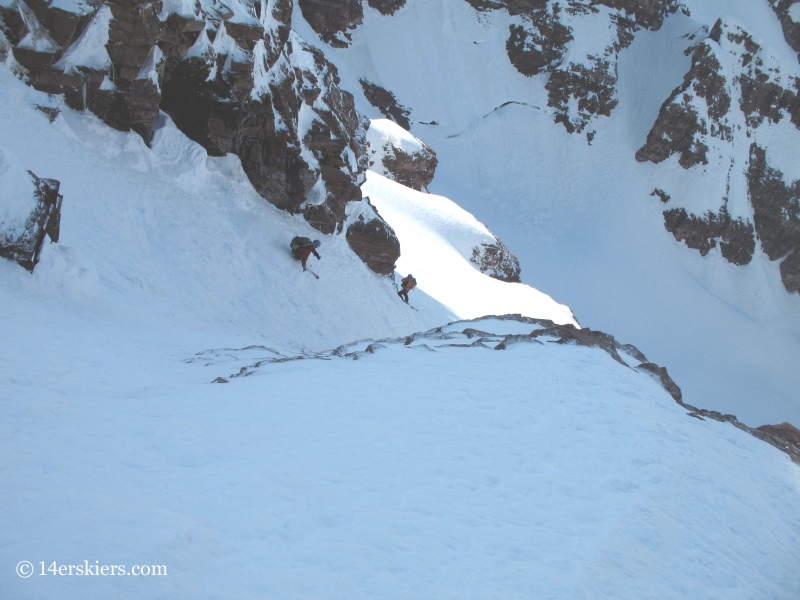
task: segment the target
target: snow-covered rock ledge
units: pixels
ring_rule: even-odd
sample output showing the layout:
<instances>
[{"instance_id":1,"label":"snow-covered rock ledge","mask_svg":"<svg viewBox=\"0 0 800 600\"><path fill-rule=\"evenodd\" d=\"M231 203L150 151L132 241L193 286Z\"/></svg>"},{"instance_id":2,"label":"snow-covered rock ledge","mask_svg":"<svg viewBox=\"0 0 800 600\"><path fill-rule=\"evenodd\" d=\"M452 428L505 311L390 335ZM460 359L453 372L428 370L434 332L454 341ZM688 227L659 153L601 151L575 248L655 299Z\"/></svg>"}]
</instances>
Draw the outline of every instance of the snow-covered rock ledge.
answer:
<instances>
[{"instance_id":1,"label":"snow-covered rock ledge","mask_svg":"<svg viewBox=\"0 0 800 600\"><path fill-rule=\"evenodd\" d=\"M602 350L623 367L632 369L655 379L668 394L694 418L727 422L783 451L796 463L800 465L800 432L790 424L753 428L742 423L733 415L698 408L683 402L681 390L668 374L667 369L649 361L645 355L633 345L620 343L610 334L585 328L578 328L571 324L560 325L545 319L537 319L515 315L501 315L452 322L447 325L404 337L356 341L330 350L290 354L263 346L250 346L239 349L226 348L206 350L185 361L189 363L202 362L209 366L237 366L239 370L225 377L220 375L211 383L227 383L232 379L256 375L272 364L304 360L361 359L387 348L401 346L413 350L437 351L446 348L477 348L505 350L516 344L546 344L577 345Z\"/></svg>"}]
</instances>

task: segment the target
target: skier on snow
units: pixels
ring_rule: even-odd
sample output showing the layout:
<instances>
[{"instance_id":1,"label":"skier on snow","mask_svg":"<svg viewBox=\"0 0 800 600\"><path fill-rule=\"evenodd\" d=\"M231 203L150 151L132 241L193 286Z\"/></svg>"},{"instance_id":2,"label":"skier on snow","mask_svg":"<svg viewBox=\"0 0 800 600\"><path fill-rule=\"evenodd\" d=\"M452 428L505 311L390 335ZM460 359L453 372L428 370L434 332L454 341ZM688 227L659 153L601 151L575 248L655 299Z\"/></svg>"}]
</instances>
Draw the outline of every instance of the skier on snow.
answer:
<instances>
[{"instance_id":1,"label":"skier on snow","mask_svg":"<svg viewBox=\"0 0 800 600\"><path fill-rule=\"evenodd\" d=\"M296 259L300 260L304 271L306 270L306 264L308 259L312 253L320 260L320 256L316 249L321 246L321 242L318 240L311 241L308 237L295 236L290 243L292 254Z\"/></svg>"},{"instance_id":2,"label":"skier on snow","mask_svg":"<svg viewBox=\"0 0 800 600\"><path fill-rule=\"evenodd\" d=\"M408 303L408 292L412 290L416 287L417 282L411 274L409 274L401 280L401 289L397 295L403 299L405 303Z\"/></svg>"}]
</instances>

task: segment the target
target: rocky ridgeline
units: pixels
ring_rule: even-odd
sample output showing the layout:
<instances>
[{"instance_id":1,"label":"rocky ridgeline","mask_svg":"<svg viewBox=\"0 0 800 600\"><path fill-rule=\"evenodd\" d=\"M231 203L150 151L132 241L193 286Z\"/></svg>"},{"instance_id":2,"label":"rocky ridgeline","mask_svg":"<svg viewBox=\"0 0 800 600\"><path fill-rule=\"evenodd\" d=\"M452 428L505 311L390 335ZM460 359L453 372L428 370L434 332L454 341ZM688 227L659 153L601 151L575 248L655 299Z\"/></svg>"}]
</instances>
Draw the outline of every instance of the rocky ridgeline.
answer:
<instances>
[{"instance_id":1,"label":"rocky ridgeline","mask_svg":"<svg viewBox=\"0 0 800 600\"><path fill-rule=\"evenodd\" d=\"M787 182L782 172L769 164L766 147L759 140L767 137L766 128L783 122L792 130L800 129L800 79L763 48L741 27L720 20L694 50L691 66L682 83L664 103L644 145L636 153L637 160L659 163L674 155L678 156L678 164L685 169L702 169L711 162L728 174L719 199L720 209L700 215L691 214L680 205L690 199L676 199L662 189L653 192L674 207L664 210L665 226L676 238L705 255L719 243L722 255L737 266L749 263L754 255L757 237L764 253L773 261L782 260L780 270L784 286L790 291L800 291L800 182ZM731 214L731 189L747 191L747 201L737 203L738 214Z\"/></svg>"},{"instance_id":2,"label":"rocky ridgeline","mask_svg":"<svg viewBox=\"0 0 800 600\"><path fill-rule=\"evenodd\" d=\"M274 349L261 346L249 346L241 349L225 348L202 351L183 362L192 363L199 362L216 369L225 366L239 369L226 377L218 376L211 383L228 383L236 378L252 376L264 371L272 364L300 360L365 359L389 347L402 347L414 350L436 351L448 348L506 350L510 345L551 343L563 345L573 344L601 350L625 368L630 368L656 380L678 404L687 410L688 416L702 420L708 419L729 423L785 452L795 463L800 464L800 430L788 423L752 428L742 423L733 415L698 408L684 402L680 388L671 378L665 368L651 362L633 345L620 343L612 336L603 332L569 325L557 325L551 321L513 315L483 317L478 319L454 322L442 327L400 338L390 338L378 340L363 340L344 345L332 350L294 354L286 354ZM515 322L530 326L530 333L518 334L498 334L491 330L506 329L497 322Z\"/></svg>"},{"instance_id":3,"label":"rocky ridgeline","mask_svg":"<svg viewBox=\"0 0 800 600\"><path fill-rule=\"evenodd\" d=\"M590 125L593 119L599 116L609 116L618 103L616 91L617 73L617 59L620 51L630 45L636 31L643 29L658 30L666 16L677 11L682 6L678 0L574 0L566 3L558 0L466 0L479 11L505 10L513 17L506 46L510 61L519 72L529 77L540 74L547 74L548 105L555 109L555 121L562 124L570 133L581 133L585 131L590 142L595 134ZM576 29L586 30L587 26L600 34L591 38L576 39L573 34Z\"/></svg>"},{"instance_id":4,"label":"rocky ridgeline","mask_svg":"<svg viewBox=\"0 0 800 600\"><path fill-rule=\"evenodd\" d=\"M302 213L309 223L324 234L342 233L347 219L348 203L361 203L360 187L367 167L365 144L366 120L356 112L352 95L340 88L336 68L291 30L292 1L216 0L164 4L159 0L120 0L82 4L79 0L64 0L56 8L44 0L21 0L15 3L0 2L1 29L21 75L35 88L53 94L63 94L67 103L76 110L90 110L112 127L123 131L134 130L149 144L160 109L167 113L186 135L203 146L213 156L236 153L256 190L273 205L293 213ZM399 255L399 243L390 226L374 213L377 224L348 237L355 252L374 271L388 273ZM319 3L320 12L329 11L333 3ZM304 3L304 13L315 4Z\"/></svg>"}]
</instances>

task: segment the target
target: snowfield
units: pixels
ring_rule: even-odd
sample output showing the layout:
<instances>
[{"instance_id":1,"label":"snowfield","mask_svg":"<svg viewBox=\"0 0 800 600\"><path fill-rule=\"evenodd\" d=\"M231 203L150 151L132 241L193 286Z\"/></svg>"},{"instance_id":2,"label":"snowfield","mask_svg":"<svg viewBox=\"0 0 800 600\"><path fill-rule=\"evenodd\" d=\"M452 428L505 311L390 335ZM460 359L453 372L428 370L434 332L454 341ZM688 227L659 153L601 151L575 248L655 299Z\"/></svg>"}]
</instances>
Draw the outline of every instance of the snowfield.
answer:
<instances>
[{"instance_id":1,"label":"snowfield","mask_svg":"<svg viewBox=\"0 0 800 600\"><path fill-rule=\"evenodd\" d=\"M269 350L202 347L217 336L196 334L177 342L177 330L139 331L84 316L68 318L68 310L34 304L14 317L23 341L16 353L38 360L4 359L1 451L6 458L0 491L3 509L2 588L12 598L465 598L656 598L795 599L800 586L800 471L783 453L729 425L689 418L653 378L617 363L601 350L543 342L517 343L502 351L472 345L477 338L422 336L407 346L402 342L373 344L374 354L268 362L223 385L207 382L278 354ZM167 565L167 577L88 577L39 575L40 563L81 564L86 560L112 565ZM448 327L518 333L526 328L488 320ZM20 560L31 560L37 575L22 580L11 572ZM366 350L366 341L346 351ZM180 348L193 345L201 355Z\"/></svg>"}]
</instances>

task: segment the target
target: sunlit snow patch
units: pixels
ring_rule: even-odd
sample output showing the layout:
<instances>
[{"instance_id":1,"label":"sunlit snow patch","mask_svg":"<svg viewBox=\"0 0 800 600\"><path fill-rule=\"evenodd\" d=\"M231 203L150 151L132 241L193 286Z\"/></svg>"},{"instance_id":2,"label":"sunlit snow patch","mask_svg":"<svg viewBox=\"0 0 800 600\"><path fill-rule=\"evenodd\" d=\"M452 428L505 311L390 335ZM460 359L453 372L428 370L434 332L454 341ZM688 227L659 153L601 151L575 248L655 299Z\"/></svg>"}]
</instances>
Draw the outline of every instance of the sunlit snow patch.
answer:
<instances>
[{"instance_id":1,"label":"sunlit snow patch","mask_svg":"<svg viewBox=\"0 0 800 600\"><path fill-rule=\"evenodd\" d=\"M397 262L397 271L402 274L413 274L421 290L447 307L461 319L472 319L487 315L518 314L532 318L547 319L559 324L577 324L575 317L567 306L556 303L552 298L524 284L502 282L480 273L467 261L474 248L487 240L496 241L491 233L469 213L447 198L415 191L370 171L362 190L383 217L393 228L401 243L401 256Z\"/></svg>"}]
</instances>

